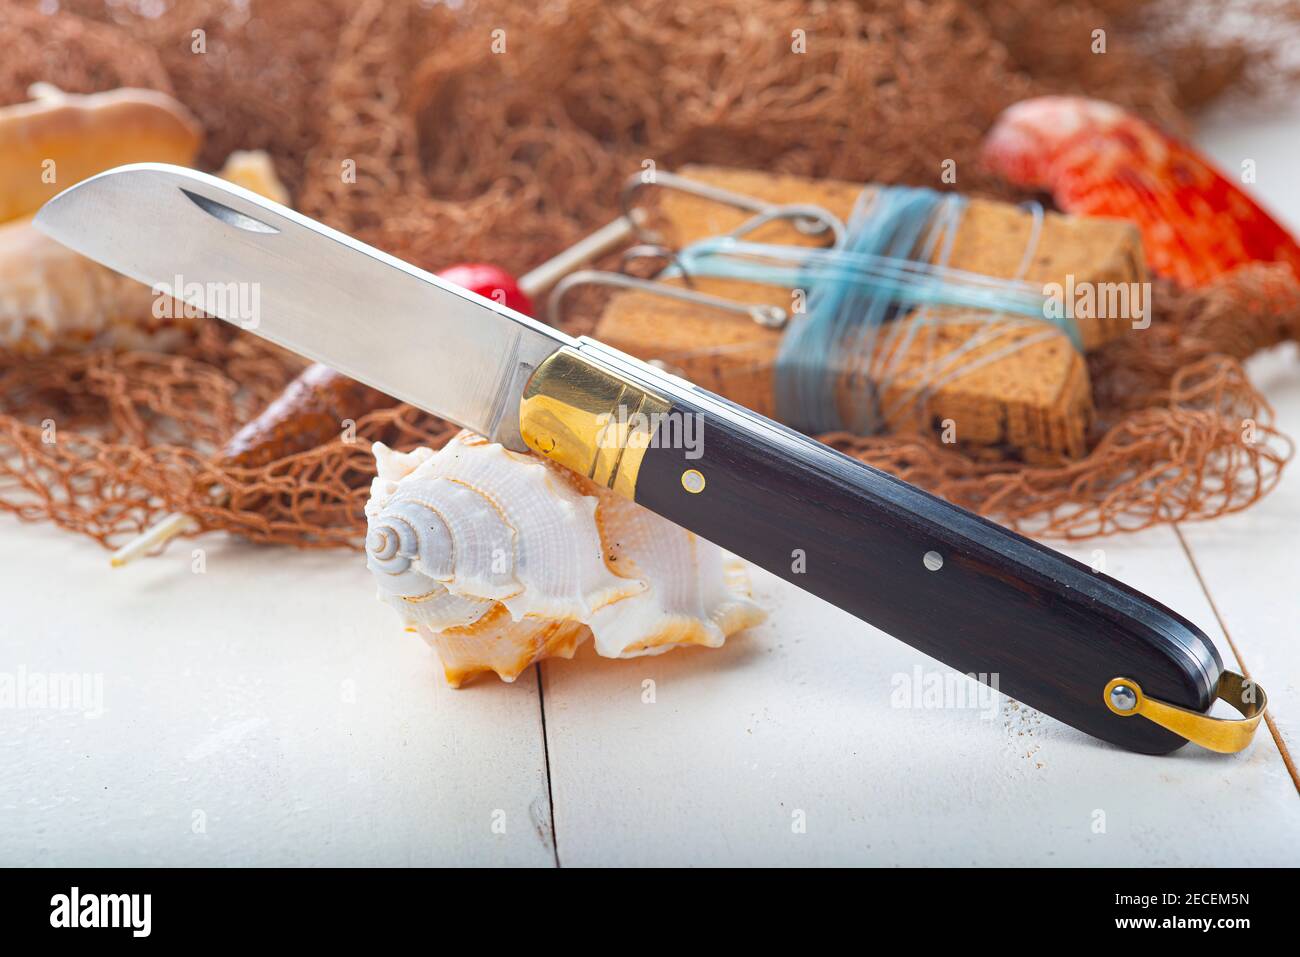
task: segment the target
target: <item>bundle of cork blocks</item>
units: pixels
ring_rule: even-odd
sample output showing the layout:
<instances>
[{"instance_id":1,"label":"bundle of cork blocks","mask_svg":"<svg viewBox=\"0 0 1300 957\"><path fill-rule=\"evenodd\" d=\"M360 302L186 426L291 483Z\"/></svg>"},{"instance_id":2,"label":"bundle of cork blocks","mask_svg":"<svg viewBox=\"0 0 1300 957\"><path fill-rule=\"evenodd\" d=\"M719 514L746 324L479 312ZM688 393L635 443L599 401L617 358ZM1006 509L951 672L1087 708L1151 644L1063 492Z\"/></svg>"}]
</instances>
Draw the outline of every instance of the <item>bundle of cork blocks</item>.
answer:
<instances>
[{"instance_id":1,"label":"bundle of cork blocks","mask_svg":"<svg viewBox=\"0 0 1300 957\"><path fill-rule=\"evenodd\" d=\"M923 324L915 335L878 335L872 356L856 358L833 371L842 421L861 420L856 407L870 398L889 433L930 431L972 453L1048 463L1084 456L1093 408L1085 357L1064 333L1052 334L1050 324L959 307L932 307L903 314L892 322ZM656 360L699 385L768 416L779 418L775 396L775 367L783 331L762 326L748 316L631 289L612 296L599 318L595 334L601 341L643 359ZM1147 277L1139 232L1121 220L1073 217L1047 212L1036 225L1033 211L1010 204L971 198L947 250L946 266L999 279L1021 278L1035 287L1068 289L1144 283ZM848 221L864 184L698 166L679 171L690 179L777 204L815 204ZM732 231L752 217L749 212L678 190L660 190L654 227L673 249ZM691 277L694 290L744 303L789 306L798 300L794 291L741 280ZM1095 308L1073 317L1085 353L1125 334L1135 324L1131 314L1102 317ZM824 245L783 220L754 229L747 240L788 245ZM871 368L889 367L889 377L871 381Z\"/></svg>"}]
</instances>

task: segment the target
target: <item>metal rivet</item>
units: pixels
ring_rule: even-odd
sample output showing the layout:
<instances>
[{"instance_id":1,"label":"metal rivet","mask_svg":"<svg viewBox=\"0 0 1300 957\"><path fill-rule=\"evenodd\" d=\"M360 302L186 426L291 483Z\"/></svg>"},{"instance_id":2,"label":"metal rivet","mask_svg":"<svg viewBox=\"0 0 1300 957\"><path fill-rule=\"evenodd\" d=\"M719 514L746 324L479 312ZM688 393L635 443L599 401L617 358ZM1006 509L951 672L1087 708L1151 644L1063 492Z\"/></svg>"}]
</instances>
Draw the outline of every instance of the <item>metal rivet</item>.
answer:
<instances>
[{"instance_id":1,"label":"metal rivet","mask_svg":"<svg viewBox=\"0 0 1300 957\"><path fill-rule=\"evenodd\" d=\"M1131 711L1137 706L1138 700L1135 691L1126 685L1120 684L1112 688L1110 692L1110 702L1116 710L1126 712Z\"/></svg>"},{"instance_id":2,"label":"metal rivet","mask_svg":"<svg viewBox=\"0 0 1300 957\"><path fill-rule=\"evenodd\" d=\"M681 482L684 489L691 494L698 494L704 490L706 483L705 476L699 471L694 469L690 469L683 472L681 478Z\"/></svg>"},{"instance_id":3,"label":"metal rivet","mask_svg":"<svg viewBox=\"0 0 1300 957\"><path fill-rule=\"evenodd\" d=\"M932 550L925 553L923 557L923 563L926 568L931 571L936 571L942 568L944 561L942 555Z\"/></svg>"}]
</instances>

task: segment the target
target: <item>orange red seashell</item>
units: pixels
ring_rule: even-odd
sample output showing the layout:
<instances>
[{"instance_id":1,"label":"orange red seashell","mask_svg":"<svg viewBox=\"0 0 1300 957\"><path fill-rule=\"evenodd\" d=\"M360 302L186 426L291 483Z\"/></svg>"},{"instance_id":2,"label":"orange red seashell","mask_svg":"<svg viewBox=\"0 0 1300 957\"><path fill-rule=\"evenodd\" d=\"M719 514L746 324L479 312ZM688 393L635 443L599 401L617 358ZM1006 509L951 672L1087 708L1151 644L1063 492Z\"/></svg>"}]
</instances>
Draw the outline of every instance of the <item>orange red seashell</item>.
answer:
<instances>
[{"instance_id":1,"label":"orange red seashell","mask_svg":"<svg viewBox=\"0 0 1300 957\"><path fill-rule=\"evenodd\" d=\"M1141 231L1148 261L1154 271L1187 286L1199 286L1249 262L1286 262L1300 277L1300 244L1250 197L1190 146L1110 103L1080 97L1046 96L1019 102L1003 112L984 141L984 163L1008 181L1019 186L1050 192L1058 208L1070 214L1122 218L1136 223Z\"/></svg>"}]
</instances>

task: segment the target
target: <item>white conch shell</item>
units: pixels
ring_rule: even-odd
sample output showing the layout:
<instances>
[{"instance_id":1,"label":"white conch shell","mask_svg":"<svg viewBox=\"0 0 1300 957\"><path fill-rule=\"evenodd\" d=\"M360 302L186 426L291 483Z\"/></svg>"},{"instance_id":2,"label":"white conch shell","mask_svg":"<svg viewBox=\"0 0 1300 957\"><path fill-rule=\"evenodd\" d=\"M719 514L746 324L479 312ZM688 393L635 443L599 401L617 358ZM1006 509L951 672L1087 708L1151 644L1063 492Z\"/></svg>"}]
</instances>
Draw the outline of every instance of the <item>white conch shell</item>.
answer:
<instances>
[{"instance_id":1,"label":"white conch shell","mask_svg":"<svg viewBox=\"0 0 1300 957\"><path fill-rule=\"evenodd\" d=\"M745 564L714 545L587 480L536 457L513 452L465 431L439 451L394 452L379 442L374 447L378 468L368 504L367 563L379 584L380 596L436 649L452 686L489 669L510 682L537 659L570 656L590 636L601 656L622 657L657 654L682 645L721 646L728 636L761 620L764 613L751 602Z\"/></svg>"}]
</instances>

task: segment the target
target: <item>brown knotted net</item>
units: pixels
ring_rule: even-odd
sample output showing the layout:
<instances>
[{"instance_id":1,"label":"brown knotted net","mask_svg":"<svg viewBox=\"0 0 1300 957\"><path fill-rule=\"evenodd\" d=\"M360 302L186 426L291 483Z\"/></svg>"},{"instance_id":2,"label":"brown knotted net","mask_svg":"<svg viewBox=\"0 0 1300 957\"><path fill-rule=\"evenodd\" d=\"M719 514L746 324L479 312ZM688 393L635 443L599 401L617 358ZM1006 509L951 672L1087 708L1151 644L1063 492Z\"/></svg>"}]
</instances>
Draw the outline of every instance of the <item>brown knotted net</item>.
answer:
<instances>
[{"instance_id":1,"label":"brown knotted net","mask_svg":"<svg viewBox=\"0 0 1300 957\"><path fill-rule=\"evenodd\" d=\"M845 2L778 0L579 0L533 4L372 0L189 0L122 3L0 0L0 102L19 102L36 79L78 92L132 84L171 91L199 116L208 134L201 162L213 168L235 149L266 149L304 211L425 268L482 259L521 273L616 214L617 184L651 158L662 168L705 162L852 180L931 185L945 158L957 161L963 191L1013 197L977 166L978 141L999 111L1022 96L1075 91L1115 101L1169 128L1187 132L1187 113L1226 94L1265 96L1297 78L1275 58L1300 25L1300 2L1260 3L1267 25L1242 38L1223 30L1214 4L984 0ZM405 406L370 413L351 434L260 468L235 468L221 460L220 446L302 368L300 360L216 322L203 322L196 341L172 354L95 352L0 362L0 507L29 520L48 520L113 546L171 510L195 514L202 527L303 546L358 545L375 438L399 447L441 444L452 432L446 424ZM924 436L824 436L834 446L1009 525L1051 537L1075 537L1224 514L1247 506L1271 489L1292 449L1239 363L1255 351L1300 336L1300 289L1288 271L1258 266L1194 293L1158 285L1152 327L1088 357L1098 413L1089 456L1049 467L971 457ZM588 332L597 302L576 298L571 331ZM1106 31L1106 54L1091 52L1096 29ZM792 35L800 29L808 52L792 56ZM193 53L195 30L202 30L207 52Z\"/></svg>"}]
</instances>

